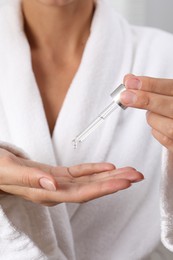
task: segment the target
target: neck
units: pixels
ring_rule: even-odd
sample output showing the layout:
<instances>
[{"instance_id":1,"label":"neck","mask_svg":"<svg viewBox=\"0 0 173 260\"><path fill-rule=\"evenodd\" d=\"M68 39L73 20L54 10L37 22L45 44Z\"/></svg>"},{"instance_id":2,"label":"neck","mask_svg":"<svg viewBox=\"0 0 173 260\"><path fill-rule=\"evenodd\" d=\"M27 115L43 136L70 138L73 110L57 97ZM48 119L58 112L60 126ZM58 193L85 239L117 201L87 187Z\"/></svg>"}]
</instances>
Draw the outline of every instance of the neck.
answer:
<instances>
[{"instance_id":1,"label":"neck","mask_svg":"<svg viewBox=\"0 0 173 260\"><path fill-rule=\"evenodd\" d=\"M94 6L93 0L77 0L68 5L62 7L56 6L47 6L42 4L37 1L33 0L23 0L22 3L24 18L25 31L32 49L36 50L36 49L48 51L54 53L54 54L58 52L61 53L64 51L67 53L71 53L76 51L84 45L88 37L90 32L90 28L93 14Z\"/></svg>"}]
</instances>

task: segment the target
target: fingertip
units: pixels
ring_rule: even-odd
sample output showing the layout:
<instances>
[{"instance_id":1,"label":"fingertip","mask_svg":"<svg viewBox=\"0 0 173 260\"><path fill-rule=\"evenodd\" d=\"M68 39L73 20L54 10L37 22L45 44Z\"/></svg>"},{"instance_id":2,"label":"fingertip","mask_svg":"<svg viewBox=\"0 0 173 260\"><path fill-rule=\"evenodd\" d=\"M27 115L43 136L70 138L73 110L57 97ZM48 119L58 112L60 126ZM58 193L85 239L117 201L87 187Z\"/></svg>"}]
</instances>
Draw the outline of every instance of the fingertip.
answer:
<instances>
[{"instance_id":1,"label":"fingertip","mask_svg":"<svg viewBox=\"0 0 173 260\"><path fill-rule=\"evenodd\" d=\"M117 169L116 168L116 166L115 165L111 163L106 163L108 162L105 163L104 161L102 164L101 162L101 167L103 171L109 171Z\"/></svg>"},{"instance_id":2,"label":"fingertip","mask_svg":"<svg viewBox=\"0 0 173 260\"><path fill-rule=\"evenodd\" d=\"M127 180L133 183L135 182L139 182L143 180L144 179L144 175L135 169L134 168L126 167L127 168L123 168L117 171L117 174L115 176L116 179L121 180L119 179Z\"/></svg>"},{"instance_id":3,"label":"fingertip","mask_svg":"<svg viewBox=\"0 0 173 260\"><path fill-rule=\"evenodd\" d=\"M124 76L123 83L125 86L125 83L128 79L136 77L134 74L128 73L130 74L127 74Z\"/></svg>"},{"instance_id":4,"label":"fingertip","mask_svg":"<svg viewBox=\"0 0 173 260\"><path fill-rule=\"evenodd\" d=\"M137 183L145 180L145 178L141 178L139 179L135 180L131 183Z\"/></svg>"},{"instance_id":5,"label":"fingertip","mask_svg":"<svg viewBox=\"0 0 173 260\"><path fill-rule=\"evenodd\" d=\"M132 185L130 180L126 179L117 179L119 180L115 179L117 180L111 180L107 183L108 187L108 189L109 189L111 193L113 193L117 191L123 190L128 188Z\"/></svg>"},{"instance_id":6,"label":"fingertip","mask_svg":"<svg viewBox=\"0 0 173 260\"><path fill-rule=\"evenodd\" d=\"M136 172L135 176L134 174L128 179L133 183L135 183L140 182L144 180L144 175L142 173L138 172Z\"/></svg>"}]
</instances>

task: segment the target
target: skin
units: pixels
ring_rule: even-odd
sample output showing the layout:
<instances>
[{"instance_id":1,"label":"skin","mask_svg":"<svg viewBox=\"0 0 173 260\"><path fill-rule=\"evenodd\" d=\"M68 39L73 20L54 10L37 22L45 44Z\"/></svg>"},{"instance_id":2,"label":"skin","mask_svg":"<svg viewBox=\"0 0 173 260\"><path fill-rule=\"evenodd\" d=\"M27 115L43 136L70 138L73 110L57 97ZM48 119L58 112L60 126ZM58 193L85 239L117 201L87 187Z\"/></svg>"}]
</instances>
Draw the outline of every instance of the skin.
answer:
<instances>
[{"instance_id":1,"label":"skin","mask_svg":"<svg viewBox=\"0 0 173 260\"><path fill-rule=\"evenodd\" d=\"M140 181L143 179L143 175L130 167L125 167L117 170L113 164L107 163L84 164L68 167L55 167L20 158L9 152L4 149L0 149L0 184L1 194L18 196L24 199L47 206L53 206L63 202L77 202L79 203L84 202L104 196L130 187L132 183ZM43 178L49 181L49 185L42 187L40 182Z\"/></svg>"},{"instance_id":2,"label":"skin","mask_svg":"<svg viewBox=\"0 0 173 260\"><path fill-rule=\"evenodd\" d=\"M75 1L73 0L39 0L40 3L50 6L52 5L53 6L64 6L69 4Z\"/></svg>"},{"instance_id":3,"label":"skin","mask_svg":"<svg viewBox=\"0 0 173 260\"><path fill-rule=\"evenodd\" d=\"M24 30L30 46L31 52L33 72L37 81L45 110L50 131L51 135L57 118L65 96L72 80L80 64L84 48L90 32L90 28L94 10L94 0L22 0L22 6L24 21ZM21 158L9 152L4 149L0 149L0 193L4 195L14 195L30 201L48 206L52 206L64 202L84 202L104 196L130 187L133 183L143 180L143 175L131 167L126 167L118 169L111 163L84 164L68 167L54 167L50 165L41 164L37 162Z\"/></svg>"},{"instance_id":4,"label":"skin","mask_svg":"<svg viewBox=\"0 0 173 260\"><path fill-rule=\"evenodd\" d=\"M25 22L25 31L31 48L32 62L34 72L42 98L50 130L50 134L52 134L56 120L69 87L79 67L85 46L87 40L89 36L91 23L94 9L94 5L93 0L51 1L23 0L23 11ZM58 90L58 96L57 93L57 88Z\"/></svg>"},{"instance_id":5,"label":"skin","mask_svg":"<svg viewBox=\"0 0 173 260\"><path fill-rule=\"evenodd\" d=\"M130 74L125 76L124 81L125 86L126 84L126 90L121 95L121 102L128 107L132 107L147 110L146 118L148 123L152 130L151 129L152 134L157 141L162 145L166 147L170 152L173 152L173 79L163 79L140 76L136 76Z\"/></svg>"}]
</instances>

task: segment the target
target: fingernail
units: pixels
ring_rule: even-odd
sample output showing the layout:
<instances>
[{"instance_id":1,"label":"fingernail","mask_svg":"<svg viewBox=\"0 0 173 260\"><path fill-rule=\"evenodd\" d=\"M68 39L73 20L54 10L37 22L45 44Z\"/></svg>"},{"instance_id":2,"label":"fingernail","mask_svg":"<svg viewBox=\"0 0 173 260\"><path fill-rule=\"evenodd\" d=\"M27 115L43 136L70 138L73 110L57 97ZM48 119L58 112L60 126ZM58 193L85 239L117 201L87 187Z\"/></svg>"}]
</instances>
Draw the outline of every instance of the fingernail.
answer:
<instances>
[{"instance_id":1,"label":"fingernail","mask_svg":"<svg viewBox=\"0 0 173 260\"><path fill-rule=\"evenodd\" d=\"M49 191L56 191L56 188L53 182L45 178L41 178L39 181L40 184L42 188L43 188Z\"/></svg>"},{"instance_id":2,"label":"fingernail","mask_svg":"<svg viewBox=\"0 0 173 260\"><path fill-rule=\"evenodd\" d=\"M142 85L142 83L139 79L135 78L131 78L131 79L126 80L125 85L128 89L137 89L137 90L141 89Z\"/></svg>"},{"instance_id":3,"label":"fingernail","mask_svg":"<svg viewBox=\"0 0 173 260\"><path fill-rule=\"evenodd\" d=\"M126 91L122 92L122 93L120 98L123 104L128 105L132 105L137 101L137 97L135 93L129 91Z\"/></svg>"}]
</instances>

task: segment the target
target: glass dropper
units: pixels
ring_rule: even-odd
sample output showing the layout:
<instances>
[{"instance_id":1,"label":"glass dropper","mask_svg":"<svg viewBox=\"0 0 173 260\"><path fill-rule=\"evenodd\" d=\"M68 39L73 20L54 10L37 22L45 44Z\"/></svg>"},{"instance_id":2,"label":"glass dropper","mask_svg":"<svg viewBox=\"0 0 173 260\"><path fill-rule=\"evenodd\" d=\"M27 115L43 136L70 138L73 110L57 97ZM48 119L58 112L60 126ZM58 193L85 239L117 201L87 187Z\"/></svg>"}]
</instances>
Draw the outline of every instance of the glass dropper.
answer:
<instances>
[{"instance_id":1,"label":"glass dropper","mask_svg":"<svg viewBox=\"0 0 173 260\"><path fill-rule=\"evenodd\" d=\"M81 143L93 132L98 128L111 113L119 107L120 107L125 110L127 108L121 104L120 99L120 94L126 89L124 84L122 84L116 88L111 94L111 96L113 100L98 116L91 124L78 135L77 135L73 141L74 149L77 149L79 143Z\"/></svg>"}]
</instances>

